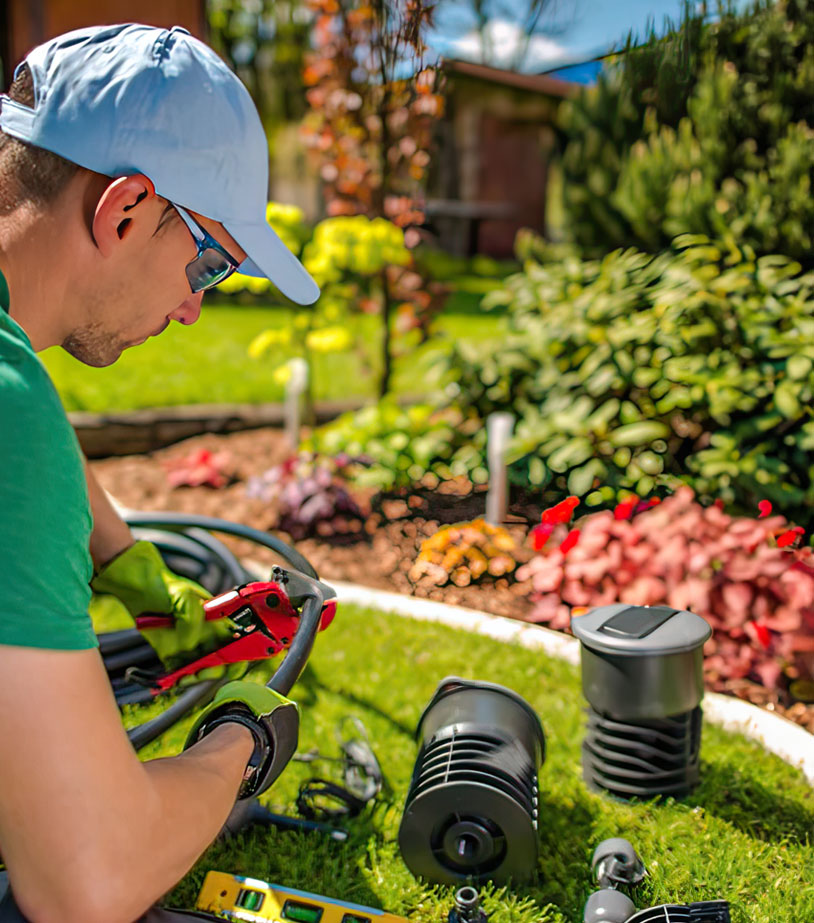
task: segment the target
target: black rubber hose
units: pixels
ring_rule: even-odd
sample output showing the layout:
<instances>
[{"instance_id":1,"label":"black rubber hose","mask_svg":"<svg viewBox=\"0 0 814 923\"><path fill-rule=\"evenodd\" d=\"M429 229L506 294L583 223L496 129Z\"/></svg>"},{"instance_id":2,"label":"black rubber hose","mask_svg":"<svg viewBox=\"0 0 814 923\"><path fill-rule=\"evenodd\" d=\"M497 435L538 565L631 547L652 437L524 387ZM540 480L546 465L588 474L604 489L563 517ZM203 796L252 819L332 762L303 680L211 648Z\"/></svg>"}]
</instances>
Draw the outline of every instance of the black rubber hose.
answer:
<instances>
[{"instance_id":1,"label":"black rubber hose","mask_svg":"<svg viewBox=\"0 0 814 923\"><path fill-rule=\"evenodd\" d=\"M100 652L104 656L122 651L131 649L142 646L145 642L143 637L139 631L133 628L108 632L104 632L98 635Z\"/></svg>"},{"instance_id":2,"label":"black rubber hose","mask_svg":"<svg viewBox=\"0 0 814 923\"><path fill-rule=\"evenodd\" d=\"M290 647L282 663L267 684L269 688L283 695L287 695L301 675L312 649L320 624L324 599L318 588L316 588L317 595L306 600L303 606L299 623Z\"/></svg>"},{"instance_id":3,"label":"black rubber hose","mask_svg":"<svg viewBox=\"0 0 814 923\"><path fill-rule=\"evenodd\" d=\"M194 514L163 512L150 513L127 511L122 516L131 527L144 530L153 529L183 533L185 539L203 546L204 554L197 549L178 547L185 542L170 541L176 553L186 553L200 561L208 557L217 561L239 585L246 581L247 573L233 553L208 533L219 532L245 539L272 550L294 569L314 581L318 581L317 572L304 556L272 535L242 524ZM284 695L290 691L304 669L320 626L324 596L318 583L312 586L309 579L308 583L314 595L309 595L304 602L297 631L283 662L268 683L268 687ZM128 731L128 737L136 750L141 749L194 709L206 704L228 679L203 681L183 692L172 705L154 719ZM112 648L121 650L136 641L134 630L128 639L120 632Z\"/></svg>"},{"instance_id":4,"label":"black rubber hose","mask_svg":"<svg viewBox=\"0 0 814 923\"><path fill-rule=\"evenodd\" d=\"M179 720L197 707L204 705L213 698L218 688L228 682L228 677L215 680L207 680L199 683L181 693L174 703L156 717L128 731L128 737L135 749L139 750L158 737Z\"/></svg>"},{"instance_id":5,"label":"black rubber hose","mask_svg":"<svg viewBox=\"0 0 814 923\"><path fill-rule=\"evenodd\" d=\"M200 529L227 534L246 539L274 551L293 568L317 580L317 572L306 558L281 540L269 534L245 525L216 518L183 513L163 512L150 513L127 511L122 516L130 526L176 530Z\"/></svg>"}]
</instances>

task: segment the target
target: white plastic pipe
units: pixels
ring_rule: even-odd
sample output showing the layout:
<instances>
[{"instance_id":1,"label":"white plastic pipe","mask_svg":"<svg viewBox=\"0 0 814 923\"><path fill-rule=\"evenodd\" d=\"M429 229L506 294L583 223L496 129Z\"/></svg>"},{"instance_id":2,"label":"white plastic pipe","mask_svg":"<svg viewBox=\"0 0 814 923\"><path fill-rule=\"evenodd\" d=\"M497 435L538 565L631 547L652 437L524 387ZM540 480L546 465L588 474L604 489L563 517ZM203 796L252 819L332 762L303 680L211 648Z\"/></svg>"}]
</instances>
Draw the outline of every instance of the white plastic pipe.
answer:
<instances>
[{"instance_id":1,"label":"white plastic pipe","mask_svg":"<svg viewBox=\"0 0 814 923\"><path fill-rule=\"evenodd\" d=\"M505 519L508 502L508 481L506 461L506 453L516 417L508 412L494 412L487 417L487 462L489 474L489 487L486 500L486 521L498 527Z\"/></svg>"},{"instance_id":2,"label":"white plastic pipe","mask_svg":"<svg viewBox=\"0 0 814 923\"><path fill-rule=\"evenodd\" d=\"M285 435L292 449L296 451L300 441L302 403L302 396L307 386L309 370L307 362L302 358L293 358L287 363L291 373L286 386L284 406Z\"/></svg>"}]
</instances>

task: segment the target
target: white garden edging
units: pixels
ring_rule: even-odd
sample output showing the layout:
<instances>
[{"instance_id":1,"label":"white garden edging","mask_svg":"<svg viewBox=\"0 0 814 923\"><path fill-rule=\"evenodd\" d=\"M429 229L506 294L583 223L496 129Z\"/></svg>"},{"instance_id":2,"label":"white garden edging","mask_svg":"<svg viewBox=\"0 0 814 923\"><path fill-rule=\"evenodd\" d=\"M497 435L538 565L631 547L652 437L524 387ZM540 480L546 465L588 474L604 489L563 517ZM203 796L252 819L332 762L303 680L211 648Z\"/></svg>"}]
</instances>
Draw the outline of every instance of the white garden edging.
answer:
<instances>
[{"instance_id":1,"label":"white garden edging","mask_svg":"<svg viewBox=\"0 0 814 923\"><path fill-rule=\"evenodd\" d=\"M576 638L536 625L467 608L332 580L329 584L336 590L339 601L378 609L420 620L437 622L505 642L516 643L529 649L543 650L548 655L579 665L580 645ZM766 749L802 771L808 781L814 785L814 735L789 720L739 699L715 693L705 693L703 704L705 718L728 731L738 732L762 745Z\"/></svg>"}]
</instances>

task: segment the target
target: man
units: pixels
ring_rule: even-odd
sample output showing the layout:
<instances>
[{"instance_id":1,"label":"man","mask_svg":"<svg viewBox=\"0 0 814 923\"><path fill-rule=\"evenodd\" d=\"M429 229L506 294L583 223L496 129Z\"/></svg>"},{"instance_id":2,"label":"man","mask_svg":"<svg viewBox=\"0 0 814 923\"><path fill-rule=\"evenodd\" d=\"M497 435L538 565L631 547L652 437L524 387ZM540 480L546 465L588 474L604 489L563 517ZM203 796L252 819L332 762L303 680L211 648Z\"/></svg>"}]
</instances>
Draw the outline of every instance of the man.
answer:
<instances>
[{"instance_id":1,"label":"man","mask_svg":"<svg viewBox=\"0 0 814 923\"><path fill-rule=\"evenodd\" d=\"M91 578L99 590L116 593L133 613L158 608L176 615L178 631L166 655L215 640L205 633L198 589L165 570L153 546L137 543L88 472L55 391L34 353L56 343L90 366L114 363L123 350L161 332L172 320L191 325L199 316L203 291L235 270L269 278L290 298L307 305L319 295L314 282L265 222L268 153L263 128L246 90L210 49L184 31L125 25L70 32L34 50L19 69L0 110L0 556L0 847L12 890L0 908L0 919L27 919L36 923L131 923L182 877L217 834L239 794L262 791L269 782L270 727L278 714L289 715L295 708L259 685L235 681L224 686L180 757L139 763L122 727L87 612ZM153 910L144 920L175 919L177 915Z\"/></svg>"}]
</instances>

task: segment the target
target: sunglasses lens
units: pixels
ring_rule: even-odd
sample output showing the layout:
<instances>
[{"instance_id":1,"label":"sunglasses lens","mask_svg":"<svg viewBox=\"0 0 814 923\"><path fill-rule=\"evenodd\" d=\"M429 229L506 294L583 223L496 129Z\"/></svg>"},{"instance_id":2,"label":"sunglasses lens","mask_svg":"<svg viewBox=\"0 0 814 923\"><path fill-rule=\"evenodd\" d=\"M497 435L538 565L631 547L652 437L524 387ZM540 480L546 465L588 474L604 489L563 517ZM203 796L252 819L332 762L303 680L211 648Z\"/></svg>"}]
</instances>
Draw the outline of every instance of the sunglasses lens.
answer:
<instances>
[{"instance_id":1,"label":"sunglasses lens","mask_svg":"<svg viewBox=\"0 0 814 923\"><path fill-rule=\"evenodd\" d=\"M187 265L186 270L187 277L193 292L203 291L217 285L232 273L236 267L227 259L225 255L212 248L207 248L201 252L197 258Z\"/></svg>"}]
</instances>

